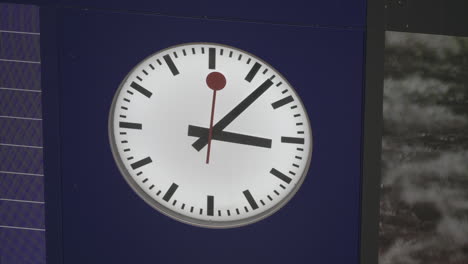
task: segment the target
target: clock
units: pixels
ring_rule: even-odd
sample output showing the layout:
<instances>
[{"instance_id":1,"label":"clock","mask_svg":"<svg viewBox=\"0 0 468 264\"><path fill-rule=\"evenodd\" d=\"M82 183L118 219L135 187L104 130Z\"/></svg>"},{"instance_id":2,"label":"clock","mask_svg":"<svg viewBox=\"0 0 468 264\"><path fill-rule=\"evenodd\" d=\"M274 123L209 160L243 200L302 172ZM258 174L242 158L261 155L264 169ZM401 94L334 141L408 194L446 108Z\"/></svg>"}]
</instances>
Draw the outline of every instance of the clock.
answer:
<instances>
[{"instance_id":1,"label":"clock","mask_svg":"<svg viewBox=\"0 0 468 264\"><path fill-rule=\"evenodd\" d=\"M132 69L120 85L113 99L109 119L109 137L113 155L122 175L131 187L141 198L158 211L181 222L208 228L227 228L243 226L264 219L284 206L296 193L307 175L312 153L312 130L306 110L300 98L289 82L276 70L266 62L254 55L234 47L213 43L187 43L163 49L145 59Z\"/></svg>"}]
</instances>

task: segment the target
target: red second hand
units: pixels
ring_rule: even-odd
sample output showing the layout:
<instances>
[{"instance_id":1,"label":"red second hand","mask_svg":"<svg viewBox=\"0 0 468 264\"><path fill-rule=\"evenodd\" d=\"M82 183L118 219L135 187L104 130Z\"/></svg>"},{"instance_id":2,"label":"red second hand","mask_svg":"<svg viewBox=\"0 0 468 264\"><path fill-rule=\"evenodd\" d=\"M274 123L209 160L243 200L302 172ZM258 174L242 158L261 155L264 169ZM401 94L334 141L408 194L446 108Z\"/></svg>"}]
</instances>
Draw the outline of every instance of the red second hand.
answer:
<instances>
[{"instance_id":1,"label":"red second hand","mask_svg":"<svg viewBox=\"0 0 468 264\"><path fill-rule=\"evenodd\" d=\"M209 88L213 90L212 105L211 109L210 124L208 136L208 144L207 149L206 164L209 164L211 147L211 143L213 134L213 125L215 109L216 97L216 92L224 88L226 84L226 80L223 74L222 74L218 72L213 72L207 75L206 82Z\"/></svg>"}]
</instances>

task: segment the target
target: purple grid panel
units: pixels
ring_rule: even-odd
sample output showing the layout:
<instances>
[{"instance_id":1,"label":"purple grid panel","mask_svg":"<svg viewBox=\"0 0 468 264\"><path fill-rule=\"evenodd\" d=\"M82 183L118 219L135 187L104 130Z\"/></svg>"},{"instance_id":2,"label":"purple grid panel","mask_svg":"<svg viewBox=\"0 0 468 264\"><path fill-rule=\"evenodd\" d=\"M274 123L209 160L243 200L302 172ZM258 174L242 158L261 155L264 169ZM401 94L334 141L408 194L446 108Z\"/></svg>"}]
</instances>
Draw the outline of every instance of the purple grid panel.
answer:
<instances>
[{"instance_id":1,"label":"purple grid panel","mask_svg":"<svg viewBox=\"0 0 468 264\"><path fill-rule=\"evenodd\" d=\"M45 231L40 231L26 230L14 229L0 228L0 264L46 264L45 247Z\"/></svg>"},{"instance_id":2,"label":"purple grid panel","mask_svg":"<svg viewBox=\"0 0 468 264\"><path fill-rule=\"evenodd\" d=\"M39 10L37 7L24 5L0 3L0 30L14 31L29 32L39 32Z\"/></svg>"},{"instance_id":3,"label":"purple grid panel","mask_svg":"<svg viewBox=\"0 0 468 264\"><path fill-rule=\"evenodd\" d=\"M33 228L44 229L45 227L44 204L10 201L0 200L0 212L2 212L0 215L0 226L12 226L28 228Z\"/></svg>"},{"instance_id":4,"label":"purple grid panel","mask_svg":"<svg viewBox=\"0 0 468 264\"><path fill-rule=\"evenodd\" d=\"M40 61L40 35L25 34L21 34L4 32L0 32L0 47L2 47L0 50L0 58L13 60L34 61Z\"/></svg>"},{"instance_id":5,"label":"purple grid panel","mask_svg":"<svg viewBox=\"0 0 468 264\"><path fill-rule=\"evenodd\" d=\"M17 174L10 174L0 173L0 198L9 199L20 200L37 201L44 202L44 177L38 176L25 175Z\"/></svg>"},{"instance_id":6,"label":"purple grid panel","mask_svg":"<svg viewBox=\"0 0 468 264\"><path fill-rule=\"evenodd\" d=\"M25 173L39 174L43 174L43 158L42 149L21 147L16 147L0 145L0 171L18 172Z\"/></svg>"},{"instance_id":7,"label":"purple grid panel","mask_svg":"<svg viewBox=\"0 0 468 264\"><path fill-rule=\"evenodd\" d=\"M14 118L10 118L0 117L0 142L3 143L23 145L42 146L42 121L38 120L27 120Z\"/></svg>"},{"instance_id":8,"label":"purple grid panel","mask_svg":"<svg viewBox=\"0 0 468 264\"><path fill-rule=\"evenodd\" d=\"M21 63L4 61L0 61L0 88L13 88L18 89L33 90L38 91L42 88L40 87L41 77L40 64L26 63Z\"/></svg>"},{"instance_id":9,"label":"purple grid panel","mask_svg":"<svg viewBox=\"0 0 468 264\"><path fill-rule=\"evenodd\" d=\"M42 122L38 120L23 120L2 117L0 121L0 154L0 171L19 173L0 173L0 264L46 264L44 221L44 203L32 203L27 201L44 201L44 184L42 176L26 175L29 174L43 175L42 149L17 146L7 146L3 144L42 146ZM42 118L40 84L40 63L13 62L4 60L39 61L39 35L23 33L39 33L39 7L11 4L0 4L0 60L0 102L0 115L31 118ZM37 230L27 229L28 227L41 229ZM22 201L9 201L4 199L17 200Z\"/></svg>"},{"instance_id":10,"label":"purple grid panel","mask_svg":"<svg viewBox=\"0 0 468 264\"><path fill-rule=\"evenodd\" d=\"M7 90L0 90L0 116L9 116L31 118L41 118L42 114L41 105L41 93Z\"/></svg>"}]
</instances>

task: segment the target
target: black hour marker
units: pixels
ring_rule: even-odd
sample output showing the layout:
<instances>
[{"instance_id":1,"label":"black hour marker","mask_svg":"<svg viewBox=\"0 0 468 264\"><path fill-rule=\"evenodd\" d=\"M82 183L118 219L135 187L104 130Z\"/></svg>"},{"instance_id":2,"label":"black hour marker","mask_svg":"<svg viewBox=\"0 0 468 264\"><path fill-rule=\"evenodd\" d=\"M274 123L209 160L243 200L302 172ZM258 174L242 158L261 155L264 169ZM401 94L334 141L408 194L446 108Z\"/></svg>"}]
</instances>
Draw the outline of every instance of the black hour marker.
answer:
<instances>
[{"instance_id":1,"label":"black hour marker","mask_svg":"<svg viewBox=\"0 0 468 264\"><path fill-rule=\"evenodd\" d=\"M122 128L135 129L139 129L141 130L142 128L142 124L138 123L123 122L119 122L119 127Z\"/></svg>"},{"instance_id":2,"label":"black hour marker","mask_svg":"<svg viewBox=\"0 0 468 264\"><path fill-rule=\"evenodd\" d=\"M274 109L276 109L285 105L294 101L293 97L292 96L288 96L275 102L271 104Z\"/></svg>"},{"instance_id":3,"label":"black hour marker","mask_svg":"<svg viewBox=\"0 0 468 264\"><path fill-rule=\"evenodd\" d=\"M186 56L187 55L185 49L183 49L183 55Z\"/></svg>"},{"instance_id":4,"label":"black hour marker","mask_svg":"<svg viewBox=\"0 0 468 264\"><path fill-rule=\"evenodd\" d=\"M214 48L209 48L209 69L215 69L216 67L216 49Z\"/></svg>"},{"instance_id":5,"label":"black hour marker","mask_svg":"<svg viewBox=\"0 0 468 264\"><path fill-rule=\"evenodd\" d=\"M288 137L281 137L281 142L283 143L300 144L304 144L304 138Z\"/></svg>"},{"instance_id":6,"label":"black hour marker","mask_svg":"<svg viewBox=\"0 0 468 264\"><path fill-rule=\"evenodd\" d=\"M149 98L152 96L152 93L140 85L134 82L132 82L130 86L134 89L139 92L145 96Z\"/></svg>"},{"instance_id":7,"label":"black hour marker","mask_svg":"<svg viewBox=\"0 0 468 264\"><path fill-rule=\"evenodd\" d=\"M245 78L246 81L251 82L255 76L258 72L261 66L262 65L257 62L256 62L251 69Z\"/></svg>"},{"instance_id":8,"label":"black hour marker","mask_svg":"<svg viewBox=\"0 0 468 264\"><path fill-rule=\"evenodd\" d=\"M168 202L171 198L175 192L177 190L178 186L177 184L173 183L164 195L163 198L164 201Z\"/></svg>"},{"instance_id":9,"label":"black hour marker","mask_svg":"<svg viewBox=\"0 0 468 264\"><path fill-rule=\"evenodd\" d=\"M249 203L253 210L260 208L258 206L258 205L252 196L249 190L245 190L244 192L243 190L243 193L245 197Z\"/></svg>"},{"instance_id":10,"label":"black hour marker","mask_svg":"<svg viewBox=\"0 0 468 264\"><path fill-rule=\"evenodd\" d=\"M272 168L270 172L270 173L278 178L283 181L289 184L290 183L292 179L279 171L273 168Z\"/></svg>"},{"instance_id":11,"label":"black hour marker","mask_svg":"<svg viewBox=\"0 0 468 264\"><path fill-rule=\"evenodd\" d=\"M146 75L148 75L148 73L144 70L141 71Z\"/></svg>"},{"instance_id":12,"label":"black hour marker","mask_svg":"<svg viewBox=\"0 0 468 264\"><path fill-rule=\"evenodd\" d=\"M214 196L212 196L208 195L207 198L207 215L212 216L213 216L214 210Z\"/></svg>"},{"instance_id":13,"label":"black hour marker","mask_svg":"<svg viewBox=\"0 0 468 264\"><path fill-rule=\"evenodd\" d=\"M143 159L136 162L132 164L131 165L132 169L134 169L134 170L139 168L152 162L152 159L149 157L147 157Z\"/></svg>"},{"instance_id":14,"label":"black hour marker","mask_svg":"<svg viewBox=\"0 0 468 264\"><path fill-rule=\"evenodd\" d=\"M171 55L164 55L163 57L166 63L174 76L178 75L179 73L179 72L172 59L170 56Z\"/></svg>"},{"instance_id":15,"label":"black hour marker","mask_svg":"<svg viewBox=\"0 0 468 264\"><path fill-rule=\"evenodd\" d=\"M153 65L151 64L149 64L150 67L153 71L155 69Z\"/></svg>"}]
</instances>

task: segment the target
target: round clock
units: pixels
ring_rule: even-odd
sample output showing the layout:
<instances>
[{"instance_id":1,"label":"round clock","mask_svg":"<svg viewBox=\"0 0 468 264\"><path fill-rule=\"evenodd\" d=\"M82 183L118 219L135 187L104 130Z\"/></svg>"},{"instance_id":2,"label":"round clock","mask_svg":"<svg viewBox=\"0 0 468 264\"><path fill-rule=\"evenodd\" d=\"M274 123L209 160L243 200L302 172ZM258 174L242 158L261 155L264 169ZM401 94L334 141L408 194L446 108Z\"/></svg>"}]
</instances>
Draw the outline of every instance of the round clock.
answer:
<instances>
[{"instance_id":1,"label":"round clock","mask_svg":"<svg viewBox=\"0 0 468 264\"><path fill-rule=\"evenodd\" d=\"M122 82L114 97L109 117L109 133L112 152L122 174L131 187L143 200L162 213L182 222L204 227L223 228L243 226L265 218L284 206L295 194L306 177L312 153L312 132L307 113L301 100L289 82L268 63L249 53L233 47L212 43L187 43L162 50L145 59L132 70Z\"/></svg>"}]
</instances>

